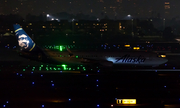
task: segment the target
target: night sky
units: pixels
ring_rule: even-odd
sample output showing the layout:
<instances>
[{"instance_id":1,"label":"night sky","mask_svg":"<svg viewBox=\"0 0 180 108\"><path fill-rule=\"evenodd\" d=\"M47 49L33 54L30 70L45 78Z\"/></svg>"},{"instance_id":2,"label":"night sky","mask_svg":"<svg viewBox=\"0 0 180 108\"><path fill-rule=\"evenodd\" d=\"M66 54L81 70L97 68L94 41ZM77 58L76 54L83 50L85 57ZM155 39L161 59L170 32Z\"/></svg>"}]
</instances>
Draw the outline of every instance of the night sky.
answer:
<instances>
[{"instance_id":1,"label":"night sky","mask_svg":"<svg viewBox=\"0 0 180 108\"><path fill-rule=\"evenodd\" d=\"M27 13L30 13L34 15L45 14L49 13L49 14L62 12L66 12L74 14L81 12L85 14L92 15L99 17L103 17L106 15L110 18L126 16L129 14L136 17L146 17L157 16L158 12L163 17L171 18L174 17L178 16L180 13L180 9L179 4L180 6L180 0L0 0L0 13L3 14L8 14L12 13L14 14L18 13L24 17ZM168 2L166 1L170 2L170 9L166 10L165 9L165 2ZM168 15L165 15L165 11L168 11Z\"/></svg>"}]
</instances>

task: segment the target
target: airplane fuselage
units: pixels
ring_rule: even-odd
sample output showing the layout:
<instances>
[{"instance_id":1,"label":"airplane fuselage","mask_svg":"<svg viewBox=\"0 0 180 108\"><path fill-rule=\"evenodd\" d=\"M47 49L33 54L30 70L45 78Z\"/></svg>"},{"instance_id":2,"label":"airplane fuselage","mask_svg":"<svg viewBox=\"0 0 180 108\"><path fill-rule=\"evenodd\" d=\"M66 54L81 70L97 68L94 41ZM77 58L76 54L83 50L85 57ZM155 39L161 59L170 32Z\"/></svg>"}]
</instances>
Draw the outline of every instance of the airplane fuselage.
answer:
<instances>
[{"instance_id":1,"label":"airplane fuselage","mask_svg":"<svg viewBox=\"0 0 180 108\"><path fill-rule=\"evenodd\" d=\"M92 63L98 63L96 62L107 63L105 64L110 63L117 65L137 65L152 66L156 66L164 63L168 61L167 59L163 58L159 58L156 53L140 51L136 51L118 52L74 52L74 56L70 56L68 52L52 51L51 51L47 49L43 51L46 53L47 57L48 56L52 59L60 63L63 62L63 63L72 64L72 63L75 64Z\"/></svg>"}]
</instances>

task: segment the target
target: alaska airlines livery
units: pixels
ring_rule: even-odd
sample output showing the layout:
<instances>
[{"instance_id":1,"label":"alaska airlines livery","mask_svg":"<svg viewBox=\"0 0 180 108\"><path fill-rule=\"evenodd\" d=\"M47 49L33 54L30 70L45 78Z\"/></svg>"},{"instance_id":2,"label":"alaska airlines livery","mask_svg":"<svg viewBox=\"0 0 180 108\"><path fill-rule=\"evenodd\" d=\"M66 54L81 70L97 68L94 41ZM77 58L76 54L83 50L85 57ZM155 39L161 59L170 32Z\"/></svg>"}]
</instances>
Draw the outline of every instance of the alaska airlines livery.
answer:
<instances>
[{"instance_id":1,"label":"alaska airlines livery","mask_svg":"<svg viewBox=\"0 0 180 108\"><path fill-rule=\"evenodd\" d=\"M158 57L156 53L151 52L139 51L130 51L106 52L90 52L92 51L87 52L77 51L72 53L68 47L66 49L68 50L63 52L46 49L42 49L34 43L34 42L21 27L20 25L16 24L14 24L14 26L15 34L18 40L18 43L20 47L20 54L21 56L29 59L36 60L43 62L57 64L57 65L64 64L93 64L105 66L122 65L128 65L147 66L157 66L161 64L166 63L168 60L165 58Z\"/></svg>"}]
</instances>

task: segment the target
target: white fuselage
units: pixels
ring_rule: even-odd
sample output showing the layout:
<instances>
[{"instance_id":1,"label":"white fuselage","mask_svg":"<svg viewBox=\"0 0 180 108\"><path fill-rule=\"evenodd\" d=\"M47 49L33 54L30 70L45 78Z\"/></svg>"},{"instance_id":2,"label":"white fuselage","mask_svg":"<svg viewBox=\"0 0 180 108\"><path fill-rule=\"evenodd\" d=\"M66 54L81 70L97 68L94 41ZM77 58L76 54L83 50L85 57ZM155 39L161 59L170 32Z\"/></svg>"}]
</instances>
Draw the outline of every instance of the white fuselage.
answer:
<instances>
[{"instance_id":1,"label":"white fuselage","mask_svg":"<svg viewBox=\"0 0 180 108\"><path fill-rule=\"evenodd\" d=\"M47 49L46 48L45 52L49 57L61 63L80 64L87 63L91 63L92 61L99 62L112 62L113 64L124 65L135 65L152 66L157 66L161 64L166 63L168 60L164 58L159 58L156 53L140 51L136 51L118 52L72 52L75 54L71 58L68 52L52 51L51 51Z\"/></svg>"}]
</instances>

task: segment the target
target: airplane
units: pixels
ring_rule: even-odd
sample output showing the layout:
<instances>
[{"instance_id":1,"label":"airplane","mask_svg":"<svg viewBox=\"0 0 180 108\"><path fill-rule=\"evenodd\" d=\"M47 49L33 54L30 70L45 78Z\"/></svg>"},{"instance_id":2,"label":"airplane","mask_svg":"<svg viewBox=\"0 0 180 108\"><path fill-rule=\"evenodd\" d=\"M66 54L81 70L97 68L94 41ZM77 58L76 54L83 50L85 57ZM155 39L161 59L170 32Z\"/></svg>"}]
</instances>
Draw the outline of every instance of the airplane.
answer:
<instances>
[{"instance_id":1,"label":"airplane","mask_svg":"<svg viewBox=\"0 0 180 108\"><path fill-rule=\"evenodd\" d=\"M93 51L95 52L89 51L76 51L72 52L68 47L66 47L67 51L59 52L61 51L56 51L48 49L43 49L41 48L37 45L35 43L28 35L19 24L14 24L13 27L14 25L15 36L17 37L19 46L20 48L20 56L33 60L36 60L41 62L59 65L62 64L74 64L93 65L98 65L107 67L111 67L115 65L126 65L145 66L151 66L155 67L165 63L168 61L166 58L159 57L156 53L152 52L140 51L125 51L109 52Z\"/></svg>"}]
</instances>

